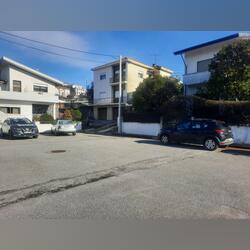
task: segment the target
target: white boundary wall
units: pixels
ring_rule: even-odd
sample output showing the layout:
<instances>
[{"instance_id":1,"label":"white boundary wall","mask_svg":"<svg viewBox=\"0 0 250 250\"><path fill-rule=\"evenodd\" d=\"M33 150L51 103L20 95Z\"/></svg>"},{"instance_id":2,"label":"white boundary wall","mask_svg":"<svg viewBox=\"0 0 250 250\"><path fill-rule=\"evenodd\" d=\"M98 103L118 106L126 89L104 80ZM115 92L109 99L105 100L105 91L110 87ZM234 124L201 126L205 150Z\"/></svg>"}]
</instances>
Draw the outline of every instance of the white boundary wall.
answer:
<instances>
[{"instance_id":1,"label":"white boundary wall","mask_svg":"<svg viewBox=\"0 0 250 250\"><path fill-rule=\"evenodd\" d=\"M148 123L128 122L123 122L122 125L122 132L125 134L143 135L148 136L157 136L160 131L161 127L160 123ZM238 144L250 144L250 127L242 126L231 126L232 131L234 138L235 143Z\"/></svg>"},{"instance_id":2,"label":"white boundary wall","mask_svg":"<svg viewBox=\"0 0 250 250\"><path fill-rule=\"evenodd\" d=\"M240 126L231 126L232 131L234 138L235 143L238 144L250 144L250 127Z\"/></svg>"},{"instance_id":3,"label":"white boundary wall","mask_svg":"<svg viewBox=\"0 0 250 250\"><path fill-rule=\"evenodd\" d=\"M123 122L122 125L122 132L126 134L142 135L149 136L156 136L159 134L161 127L160 123L147 123L129 122Z\"/></svg>"}]
</instances>

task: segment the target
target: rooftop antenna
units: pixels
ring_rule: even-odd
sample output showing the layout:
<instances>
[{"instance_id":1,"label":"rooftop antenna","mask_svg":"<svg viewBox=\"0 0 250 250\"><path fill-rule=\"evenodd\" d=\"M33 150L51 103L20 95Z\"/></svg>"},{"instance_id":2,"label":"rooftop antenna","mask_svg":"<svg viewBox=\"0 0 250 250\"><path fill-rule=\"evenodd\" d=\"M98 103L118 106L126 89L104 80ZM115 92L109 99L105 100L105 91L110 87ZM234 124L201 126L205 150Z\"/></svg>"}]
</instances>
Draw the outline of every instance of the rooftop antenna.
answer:
<instances>
[{"instance_id":1,"label":"rooftop antenna","mask_svg":"<svg viewBox=\"0 0 250 250\"><path fill-rule=\"evenodd\" d=\"M154 64L157 64L157 59L159 56L159 54L152 54L153 58Z\"/></svg>"}]
</instances>

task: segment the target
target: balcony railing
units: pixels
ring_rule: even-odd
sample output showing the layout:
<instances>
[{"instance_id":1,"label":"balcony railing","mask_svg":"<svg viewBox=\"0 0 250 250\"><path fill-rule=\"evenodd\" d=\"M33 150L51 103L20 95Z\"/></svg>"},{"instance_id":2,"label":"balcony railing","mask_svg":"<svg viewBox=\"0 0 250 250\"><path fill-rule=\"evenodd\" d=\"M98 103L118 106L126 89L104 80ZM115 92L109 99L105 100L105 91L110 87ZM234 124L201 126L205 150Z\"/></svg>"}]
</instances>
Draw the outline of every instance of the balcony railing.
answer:
<instances>
[{"instance_id":1,"label":"balcony railing","mask_svg":"<svg viewBox=\"0 0 250 250\"><path fill-rule=\"evenodd\" d=\"M118 104L119 102L119 98L99 98L101 99L96 98L95 100L94 98L94 104L102 105L106 105L115 104L113 103ZM121 102L124 103L122 104L127 103L127 96L123 96Z\"/></svg>"},{"instance_id":2,"label":"balcony railing","mask_svg":"<svg viewBox=\"0 0 250 250\"><path fill-rule=\"evenodd\" d=\"M111 77L110 80L111 85L113 83L119 83L119 77ZM126 81L126 77L124 75L122 78L122 82Z\"/></svg>"},{"instance_id":3,"label":"balcony railing","mask_svg":"<svg viewBox=\"0 0 250 250\"><path fill-rule=\"evenodd\" d=\"M208 80L209 80L210 74L211 73L207 71L205 72L198 72L190 74L187 74L183 76L183 83L187 85L193 84L197 84L202 83Z\"/></svg>"}]
</instances>

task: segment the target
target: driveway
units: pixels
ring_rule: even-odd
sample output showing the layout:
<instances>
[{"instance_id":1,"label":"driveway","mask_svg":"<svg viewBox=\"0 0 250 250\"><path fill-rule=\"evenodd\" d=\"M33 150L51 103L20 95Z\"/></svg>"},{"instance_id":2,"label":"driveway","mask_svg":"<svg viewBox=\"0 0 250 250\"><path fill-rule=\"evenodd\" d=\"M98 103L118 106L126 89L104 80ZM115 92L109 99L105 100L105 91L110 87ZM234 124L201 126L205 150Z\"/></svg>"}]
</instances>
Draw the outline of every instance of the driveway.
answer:
<instances>
[{"instance_id":1,"label":"driveway","mask_svg":"<svg viewBox=\"0 0 250 250\"><path fill-rule=\"evenodd\" d=\"M0 140L0 217L66 218L119 218L123 217L152 218L164 217L177 218L248 218L250 213L250 167L249 160L250 154L248 150L228 149L220 150L216 152L208 152L199 147L185 146L162 146L157 141L145 139L79 134L75 136L41 136L36 140Z\"/></svg>"}]
</instances>

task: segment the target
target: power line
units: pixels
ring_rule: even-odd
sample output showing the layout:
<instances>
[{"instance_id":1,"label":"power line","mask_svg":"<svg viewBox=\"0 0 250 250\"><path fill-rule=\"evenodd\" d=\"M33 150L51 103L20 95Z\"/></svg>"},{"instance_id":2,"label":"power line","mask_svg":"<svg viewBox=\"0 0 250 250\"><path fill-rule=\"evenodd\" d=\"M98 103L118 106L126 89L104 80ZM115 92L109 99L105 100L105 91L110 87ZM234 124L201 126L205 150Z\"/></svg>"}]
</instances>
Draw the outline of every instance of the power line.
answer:
<instances>
[{"instance_id":1,"label":"power line","mask_svg":"<svg viewBox=\"0 0 250 250\"><path fill-rule=\"evenodd\" d=\"M69 55L60 54L58 53L45 50L35 47L23 44L23 43L16 42L5 38L0 37L0 39L5 41L11 43L21 46L31 49L37 50L41 52L54 55L64 57L73 59L81 61L85 61L99 63L105 63L104 61L100 61L85 59L80 58L76 57L68 56Z\"/></svg>"},{"instance_id":2,"label":"power line","mask_svg":"<svg viewBox=\"0 0 250 250\"><path fill-rule=\"evenodd\" d=\"M21 36L6 32L2 31L0 31L0 33L11 36L22 39L33 42L45 45L54 47L71 51L83 53L88 54L99 56L103 56L116 58L119 56L115 55L107 54L93 52L81 50L71 48L57 45L45 42L43 42L36 40Z\"/></svg>"}]
</instances>

